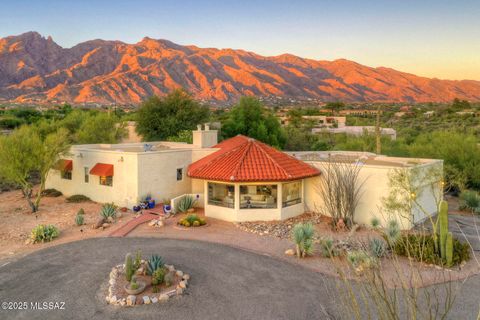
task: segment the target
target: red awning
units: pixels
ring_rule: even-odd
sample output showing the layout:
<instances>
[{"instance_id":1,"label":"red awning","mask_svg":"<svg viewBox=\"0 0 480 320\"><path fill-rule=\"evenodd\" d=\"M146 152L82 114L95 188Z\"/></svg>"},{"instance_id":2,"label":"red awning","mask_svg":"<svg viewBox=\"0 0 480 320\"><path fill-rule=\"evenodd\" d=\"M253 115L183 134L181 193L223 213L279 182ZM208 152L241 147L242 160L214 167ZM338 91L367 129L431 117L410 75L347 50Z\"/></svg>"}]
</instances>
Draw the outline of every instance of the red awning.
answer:
<instances>
[{"instance_id":1,"label":"red awning","mask_svg":"<svg viewBox=\"0 0 480 320\"><path fill-rule=\"evenodd\" d=\"M56 169L60 171L72 171L73 167L73 162L74 161L65 159L62 159L58 160L54 167Z\"/></svg>"},{"instance_id":2,"label":"red awning","mask_svg":"<svg viewBox=\"0 0 480 320\"><path fill-rule=\"evenodd\" d=\"M98 163L90 170L90 174L100 176L113 176L114 174L114 166L111 164Z\"/></svg>"}]
</instances>

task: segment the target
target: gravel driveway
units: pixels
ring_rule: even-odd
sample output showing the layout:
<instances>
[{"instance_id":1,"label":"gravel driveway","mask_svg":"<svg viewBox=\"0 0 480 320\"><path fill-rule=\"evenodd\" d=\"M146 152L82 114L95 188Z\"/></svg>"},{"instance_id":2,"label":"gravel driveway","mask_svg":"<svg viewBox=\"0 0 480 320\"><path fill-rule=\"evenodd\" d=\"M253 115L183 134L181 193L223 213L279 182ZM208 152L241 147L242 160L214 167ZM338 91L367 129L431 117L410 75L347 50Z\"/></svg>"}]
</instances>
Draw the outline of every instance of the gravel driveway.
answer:
<instances>
[{"instance_id":1,"label":"gravel driveway","mask_svg":"<svg viewBox=\"0 0 480 320\"><path fill-rule=\"evenodd\" d=\"M333 294L334 280L326 276L283 261L222 245L195 241L142 238L97 238L60 245L39 251L0 267L0 301L53 302L65 302L65 310L48 311L44 310L10 311L0 310L0 319L186 319L326 319L328 314L334 314L341 307L340 302ZM167 262L192 275L187 295L165 303L131 308L122 308L107 305L104 300L107 277L112 266L123 261L125 253L140 248L145 256L155 253L162 255ZM480 281L477 277L469 280L458 298L460 302L454 310L455 319L473 319L478 309L478 290Z\"/></svg>"}]
</instances>

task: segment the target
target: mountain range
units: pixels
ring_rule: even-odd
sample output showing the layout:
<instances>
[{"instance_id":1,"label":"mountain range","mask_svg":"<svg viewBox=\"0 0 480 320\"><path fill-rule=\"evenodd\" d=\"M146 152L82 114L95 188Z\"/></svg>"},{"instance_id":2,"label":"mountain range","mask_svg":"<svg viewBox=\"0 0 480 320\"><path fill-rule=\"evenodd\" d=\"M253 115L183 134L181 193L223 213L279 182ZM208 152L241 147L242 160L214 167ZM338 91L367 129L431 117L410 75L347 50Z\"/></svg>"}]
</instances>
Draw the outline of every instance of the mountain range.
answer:
<instances>
[{"instance_id":1,"label":"mountain range","mask_svg":"<svg viewBox=\"0 0 480 320\"><path fill-rule=\"evenodd\" d=\"M263 97L279 97L299 99L315 99L323 101L370 102L449 102L456 97L472 101L480 101L480 81L468 80L456 81L422 77L384 67L373 68L343 59L328 61L308 59L288 54L268 57L241 50L206 48L179 45L167 40L157 40L146 37L136 44L130 44L118 41L92 40L81 43L71 48L62 48L51 37L45 38L36 32L28 32L20 35L0 38L0 100L22 102L116 103L135 104L152 95L163 95L178 87L184 87L198 99L216 101L233 101L242 95L255 95Z\"/></svg>"}]
</instances>

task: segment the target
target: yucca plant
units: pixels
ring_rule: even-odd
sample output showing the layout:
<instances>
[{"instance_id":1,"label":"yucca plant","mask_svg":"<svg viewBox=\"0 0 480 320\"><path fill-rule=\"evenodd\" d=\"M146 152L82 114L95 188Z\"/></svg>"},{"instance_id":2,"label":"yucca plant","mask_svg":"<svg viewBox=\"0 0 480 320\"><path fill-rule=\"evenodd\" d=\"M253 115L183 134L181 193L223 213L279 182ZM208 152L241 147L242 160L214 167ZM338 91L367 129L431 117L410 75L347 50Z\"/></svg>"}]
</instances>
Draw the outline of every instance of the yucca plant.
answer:
<instances>
[{"instance_id":1,"label":"yucca plant","mask_svg":"<svg viewBox=\"0 0 480 320\"><path fill-rule=\"evenodd\" d=\"M164 263L162 257L158 255L152 255L147 262L147 273L148 275L152 275L156 270L164 267Z\"/></svg>"},{"instance_id":2,"label":"yucca plant","mask_svg":"<svg viewBox=\"0 0 480 320\"><path fill-rule=\"evenodd\" d=\"M116 206L112 203L108 203L103 205L101 210L100 212L100 216L105 220L106 220L110 217L114 219L115 219L116 215Z\"/></svg>"},{"instance_id":3,"label":"yucca plant","mask_svg":"<svg viewBox=\"0 0 480 320\"><path fill-rule=\"evenodd\" d=\"M385 234L386 238L390 245L394 245L397 242L401 235L400 227L397 221L398 220L389 220L387 224L387 229L386 227Z\"/></svg>"},{"instance_id":4,"label":"yucca plant","mask_svg":"<svg viewBox=\"0 0 480 320\"><path fill-rule=\"evenodd\" d=\"M183 213L188 211L189 209L193 208L196 202L196 200L193 196L187 195L183 197L177 202L175 210L177 212Z\"/></svg>"},{"instance_id":5,"label":"yucca plant","mask_svg":"<svg viewBox=\"0 0 480 320\"><path fill-rule=\"evenodd\" d=\"M295 225L292 232L293 234L293 239L296 245L296 249L297 257L301 258L302 257L313 254L313 237L315 232L314 227L312 223L300 223Z\"/></svg>"}]
</instances>

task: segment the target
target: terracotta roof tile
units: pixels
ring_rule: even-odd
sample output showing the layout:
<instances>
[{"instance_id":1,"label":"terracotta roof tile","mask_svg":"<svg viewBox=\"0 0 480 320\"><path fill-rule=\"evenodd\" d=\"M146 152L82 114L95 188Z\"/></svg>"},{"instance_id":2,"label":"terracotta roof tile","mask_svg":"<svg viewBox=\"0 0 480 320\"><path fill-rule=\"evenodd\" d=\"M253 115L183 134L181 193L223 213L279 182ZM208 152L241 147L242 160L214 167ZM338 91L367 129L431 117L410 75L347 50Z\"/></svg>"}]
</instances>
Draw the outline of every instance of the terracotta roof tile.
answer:
<instances>
[{"instance_id":1,"label":"terracotta roof tile","mask_svg":"<svg viewBox=\"0 0 480 320\"><path fill-rule=\"evenodd\" d=\"M222 181L235 181L239 182L256 181L286 181L299 179L319 175L320 173L317 169L304 162L282 152L257 140L240 135L223 141L215 146L219 150L191 164L188 170L188 176L195 178Z\"/></svg>"}]
</instances>

